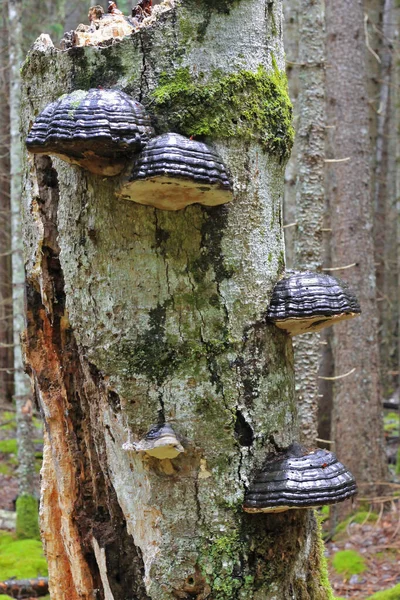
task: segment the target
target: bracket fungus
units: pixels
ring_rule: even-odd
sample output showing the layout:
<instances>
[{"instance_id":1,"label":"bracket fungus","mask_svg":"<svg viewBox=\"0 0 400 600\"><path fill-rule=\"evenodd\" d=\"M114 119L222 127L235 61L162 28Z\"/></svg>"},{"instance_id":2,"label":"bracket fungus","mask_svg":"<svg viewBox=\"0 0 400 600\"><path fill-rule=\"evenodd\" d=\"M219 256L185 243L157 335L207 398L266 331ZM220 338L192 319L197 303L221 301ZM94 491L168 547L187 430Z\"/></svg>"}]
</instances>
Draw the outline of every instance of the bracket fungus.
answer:
<instances>
[{"instance_id":1,"label":"bracket fungus","mask_svg":"<svg viewBox=\"0 0 400 600\"><path fill-rule=\"evenodd\" d=\"M143 439L138 442L129 442L123 445L123 449L128 450L132 450L138 452L144 452L149 455L159 459L171 459L176 457L181 453L185 451L171 425L165 423L165 424L153 426L148 432Z\"/></svg>"},{"instance_id":2,"label":"bracket fungus","mask_svg":"<svg viewBox=\"0 0 400 600\"><path fill-rule=\"evenodd\" d=\"M152 206L161 209L174 211L182 209L191 204L198 203L209 206L214 206L226 203L232 200L232 185L226 169L221 159L214 150L204 143L186 138L180 135L172 133L168 133L156 137L150 140L142 152L136 158L129 181L123 185L118 192L118 196L138 203Z\"/></svg>"},{"instance_id":3,"label":"bracket fungus","mask_svg":"<svg viewBox=\"0 0 400 600\"><path fill-rule=\"evenodd\" d=\"M116 90L91 89L87 91L79 90L62 96L47 106L37 117L28 135L26 142L27 149L32 153L55 155L70 163L79 165L93 173L105 176L113 176L121 172L126 165L132 153L139 151L154 133L149 117L142 105L123 92Z\"/></svg>"},{"instance_id":4,"label":"bracket fungus","mask_svg":"<svg viewBox=\"0 0 400 600\"><path fill-rule=\"evenodd\" d=\"M276 326L287 331L291 336L309 332L314 332L332 325L336 322L352 318L360 314L361 310L357 299L344 282L325 274L309 272L296 272L278 281L273 291L270 305L267 314L267 319L273 321Z\"/></svg>"},{"instance_id":5,"label":"bracket fungus","mask_svg":"<svg viewBox=\"0 0 400 600\"><path fill-rule=\"evenodd\" d=\"M355 480L350 472L339 462L334 454L322 449L310 451L295 442L285 451L277 455L268 456L262 468L246 492L243 507L244 511L251 513L270 512L282 512L290 509L311 508L340 502L352 497L357 492Z\"/></svg>"}]
</instances>

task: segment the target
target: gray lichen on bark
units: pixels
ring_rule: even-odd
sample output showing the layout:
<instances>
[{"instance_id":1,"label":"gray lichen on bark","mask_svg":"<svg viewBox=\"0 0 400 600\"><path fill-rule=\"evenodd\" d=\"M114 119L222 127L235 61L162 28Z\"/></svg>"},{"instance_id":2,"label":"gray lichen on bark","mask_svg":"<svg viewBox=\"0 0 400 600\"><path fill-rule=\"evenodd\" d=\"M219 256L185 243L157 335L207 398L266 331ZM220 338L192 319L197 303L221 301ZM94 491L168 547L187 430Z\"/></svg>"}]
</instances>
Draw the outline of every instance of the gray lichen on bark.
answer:
<instances>
[{"instance_id":1,"label":"gray lichen on bark","mask_svg":"<svg viewBox=\"0 0 400 600\"><path fill-rule=\"evenodd\" d=\"M55 173L58 196L57 245L49 243L49 215L42 205L43 186L38 185L38 159L28 158L24 196L25 248L29 290L28 319L31 332L43 340L45 347L35 345L34 335L29 336L27 357L45 418L53 464L47 451L43 496L61 527L69 589L65 592L53 559L49 570L59 598L89 598L97 586L101 597L125 600L135 580L135 597L142 598L293 598L330 598L319 571L320 553L313 516L308 511L270 518L244 515L240 509L246 484L269 450L286 447L296 435L293 399L293 361L290 339L263 320L271 291L284 266L281 215L283 165L281 157L266 153L256 141L234 138L208 139L231 170L236 198L230 204L210 209L194 205L173 214L115 199L122 177L103 179L54 158L49 168ZM67 90L112 85L129 92L149 107L161 77L174 76L179 68L201 69L206 81L217 68L224 73L283 69L280 4L251 0L233 3L228 12L210 11L200 3L181 2L147 30L109 46L61 51L31 52L24 67L24 134L38 111ZM166 420L182 438L185 452L172 460L161 460L122 449L124 442L140 440L153 424ZM116 556L134 557L134 566L123 584L109 565ZM48 536L51 520L43 509L43 534L48 544L55 544ZM109 519L121 529L104 531ZM86 508L81 496L91 498ZM42 255L49 245L53 252Z\"/></svg>"}]
</instances>

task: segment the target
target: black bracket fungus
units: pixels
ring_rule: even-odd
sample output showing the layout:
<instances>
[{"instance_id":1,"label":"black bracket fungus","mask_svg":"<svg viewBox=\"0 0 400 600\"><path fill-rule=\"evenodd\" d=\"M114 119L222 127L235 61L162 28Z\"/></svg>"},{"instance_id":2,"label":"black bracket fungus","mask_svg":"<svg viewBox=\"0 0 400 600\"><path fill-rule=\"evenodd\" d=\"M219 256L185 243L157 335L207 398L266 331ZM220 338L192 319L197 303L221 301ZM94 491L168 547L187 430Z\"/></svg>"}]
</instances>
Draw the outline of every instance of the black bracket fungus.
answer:
<instances>
[{"instance_id":1,"label":"black bracket fungus","mask_svg":"<svg viewBox=\"0 0 400 600\"><path fill-rule=\"evenodd\" d=\"M276 455L269 455L260 471L251 484L245 495L243 510L250 513L271 512L281 512L291 509L311 508L340 502L352 497L358 492L354 478L344 465L339 462L334 454L322 449L310 450L294 442L287 450Z\"/></svg>"},{"instance_id":2,"label":"black bracket fungus","mask_svg":"<svg viewBox=\"0 0 400 600\"><path fill-rule=\"evenodd\" d=\"M173 211L182 209L191 204L198 203L208 206L214 206L226 203L232 200L232 186L226 167L216 152L206 144L174 133L168 133L151 139L135 160L129 181L123 185L116 194L121 197L138 203L152 206L160 209Z\"/></svg>"},{"instance_id":3,"label":"black bracket fungus","mask_svg":"<svg viewBox=\"0 0 400 600\"><path fill-rule=\"evenodd\" d=\"M79 90L62 96L45 108L36 119L26 140L27 149L32 153L55 155L72 164L77 164L93 173L105 176L114 176L121 172L134 152L139 151L154 133L149 117L142 105L123 92L116 90L91 89L87 91Z\"/></svg>"},{"instance_id":4,"label":"black bracket fungus","mask_svg":"<svg viewBox=\"0 0 400 600\"><path fill-rule=\"evenodd\" d=\"M337 322L358 316L361 312L357 299L348 287L346 283L328 275L310 272L296 272L278 281L274 289L267 315L267 319L274 322L276 326L287 331L291 336L309 332L314 332L332 325Z\"/></svg>"},{"instance_id":5,"label":"black bracket fungus","mask_svg":"<svg viewBox=\"0 0 400 600\"><path fill-rule=\"evenodd\" d=\"M138 442L128 442L123 445L123 449L128 451L143 452L160 460L167 459L171 459L176 457L181 453L185 451L173 429L170 424L154 425L148 432L143 439Z\"/></svg>"}]
</instances>

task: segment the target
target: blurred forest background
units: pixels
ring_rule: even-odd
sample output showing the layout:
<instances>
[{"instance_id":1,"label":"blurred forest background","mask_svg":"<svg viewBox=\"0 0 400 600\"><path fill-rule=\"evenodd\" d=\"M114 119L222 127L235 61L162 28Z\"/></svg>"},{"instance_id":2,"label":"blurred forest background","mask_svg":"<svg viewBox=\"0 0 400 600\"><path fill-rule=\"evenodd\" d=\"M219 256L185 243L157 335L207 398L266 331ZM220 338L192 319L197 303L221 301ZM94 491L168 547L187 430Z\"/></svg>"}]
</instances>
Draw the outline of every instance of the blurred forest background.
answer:
<instances>
[{"instance_id":1,"label":"blurred forest background","mask_svg":"<svg viewBox=\"0 0 400 600\"><path fill-rule=\"evenodd\" d=\"M362 304L362 317L316 334L308 334L295 339L297 398L303 443L312 446L318 445L332 449L356 476L360 495L354 505L322 512L331 579L338 598L400 599L400 508L399 394L400 386L400 172L400 8L396 0L368 0L353 2L338 0L326 4L321 0L284 0L288 86L294 108L295 144L286 172L284 212L287 269L327 272L348 282ZM56 46L64 33L87 21L90 0L2 0L0 6L0 449L0 583L13 577L19 580L47 575L37 527L37 505L42 446L41 422L22 363L20 337L23 332L23 304L24 282L19 206L21 164L24 150L19 134L19 69L29 48L41 33L49 34ZM128 16L132 8L131 0L119 0L118 7ZM344 224L350 224L351 236L346 236Z\"/></svg>"}]
</instances>

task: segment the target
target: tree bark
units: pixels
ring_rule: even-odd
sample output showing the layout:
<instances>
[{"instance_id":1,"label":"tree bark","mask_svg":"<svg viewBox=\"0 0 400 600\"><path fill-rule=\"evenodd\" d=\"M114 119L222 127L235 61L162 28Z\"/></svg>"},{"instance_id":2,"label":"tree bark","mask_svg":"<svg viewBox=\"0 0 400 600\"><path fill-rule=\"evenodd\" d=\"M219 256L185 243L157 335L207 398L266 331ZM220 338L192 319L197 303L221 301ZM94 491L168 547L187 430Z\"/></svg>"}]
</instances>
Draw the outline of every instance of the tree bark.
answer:
<instances>
[{"instance_id":1,"label":"tree bark","mask_svg":"<svg viewBox=\"0 0 400 600\"><path fill-rule=\"evenodd\" d=\"M332 268L353 266L337 273L348 280L360 301L362 317L337 326L333 329L334 347L335 376L345 375L354 368L351 374L335 382L334 418L333 427L337 453L341 461L346 463L365 492L365 483L372 491L374 482L382 481L386 473L383 435L381 398L379 384L379 361L376 296L372 227L371 190L369 163L370 154L365 62L365 40L363 3L339 0L327 4L327 52L329 67L326 72L329 122L336 127L331 130L335 155L327 158L344 161L329 164L332 240Z\"/></svg>"},{"instance_id":2,"label":"tree bark","mask_svg":"<svg viewBox=\"0 0 400 600\"><path fill-rule=\"evenodd\" d=\"M332 597L323 567L313 511L297 511L269 516L245 515L241 508L245 487L268 451L286 447L296 436L293 395L293 358L289 337L263 320L272 288L284 268L281 211L284 160L261 146L257 137L233 135L208 138L232 171L236 199L231 204L214 208L191 206L174 214L116 199L115 192L122 178L101 178L49 156L27 158L24 191L24 230L27 276L27 360L46 425L42 490L42 531L49 563L50 592L58 600L104 598L108 600L195 598L323 599ZM115 86L131 93L157 115L158 130L178 129L175 101L167 111L156 101L176 91L188 75L209 101L207 90L234 75L242 82L264 71L276 78L284 68L281 23L281 2L210 2L178 2L152 27L105 47L85 47L64 52L35 45L24 66L23 134L37 113L58 96L73 89ZM125 442L140 440L153 424L165 419L182 436L185 453L172 460L161 460L122 449ZM213 117L233 100L231 95L209 109Z\"/></svg>"},{"instance_id":3,"label":"tree bark","mask_svg":"<svg viewBox=\"0 0 400 600\"><path fill-rule=\"evenodd\" d=\"M10 225L11 219L10 194L10 158L9 154L10 132L9 78L9 52L7 34L7 27L8 19L4 4L0 9L0 26L1 30L0 41L0 404L7 404L12 402L14 389L13 380L13 336L12 321L13 317L12 302L11 255L11 229Z\"/></svg>"},{"instance_id":4,"label":"tree bark","mask_svg":"<svg viewBox=\"0 0 400 600\"><path fill-rule=\"evenodd\" d=\"M303 270L320 271L322 267L323 220L325 211L324 170L325 136L325 81L324 64L325 44L324 21L324 3L313 0L301 0L299 8L299 94L298 98L297 151L296 215L295 258L294 265L296 269ZM318 435L318 382L317 378L320 360L320 341L321 337L319 333L310 333L297 337L294 341L294 349L296 372L296 394L298 405L300 429L300 438L304 443L315 446Z\"/></svg>"},{"instance_id":5,"label":"tree bark","mask_svg":"<svg viewBox=\"0 0 400 600\"><path fill-rule=\"evenodd\" d=\"M20 69L22 62L22 4L20 0L8 0L10 73L10 147L11 169L11 220L12 242L12 286L14 361L14 394L16 409L18 452L18 469L19 495L33 496L35 492L35 466L33 414L32 396L29 378L24 371L21 346L21 335L25 329L24 316L24 298L25 280L21 221L22 165L22 144L20 134L20 116L21 84ZM17 514L20 532L24 529L24 514Z\"/></svg>"}]
</instances>

